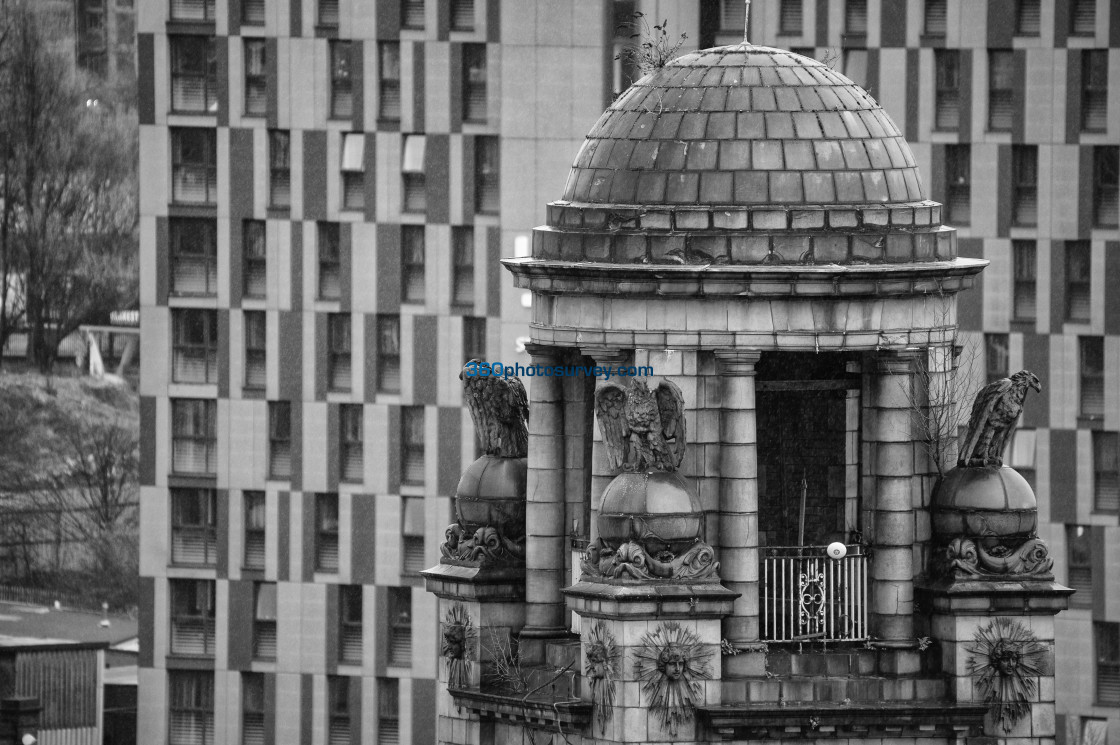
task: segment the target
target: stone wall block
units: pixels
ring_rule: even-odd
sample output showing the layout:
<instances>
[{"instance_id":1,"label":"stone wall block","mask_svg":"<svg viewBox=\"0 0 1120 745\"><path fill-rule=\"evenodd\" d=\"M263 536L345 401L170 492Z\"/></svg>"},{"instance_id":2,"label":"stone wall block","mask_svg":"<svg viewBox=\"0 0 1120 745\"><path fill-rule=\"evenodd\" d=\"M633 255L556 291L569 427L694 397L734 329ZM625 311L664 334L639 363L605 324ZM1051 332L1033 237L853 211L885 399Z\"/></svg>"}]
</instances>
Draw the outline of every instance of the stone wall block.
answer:
<instances>
[{"instance_id":1,"label":"stone wall block","mask_svg":"<svg viewBox=\"0 0 1120 745\"><path fill-rule=\"evenodd\" d=\"M875 512L875 543L880 546L904 546L908 549L913 545L915 536L913 513L905 512Z\"/></svg>"}]
</instances>

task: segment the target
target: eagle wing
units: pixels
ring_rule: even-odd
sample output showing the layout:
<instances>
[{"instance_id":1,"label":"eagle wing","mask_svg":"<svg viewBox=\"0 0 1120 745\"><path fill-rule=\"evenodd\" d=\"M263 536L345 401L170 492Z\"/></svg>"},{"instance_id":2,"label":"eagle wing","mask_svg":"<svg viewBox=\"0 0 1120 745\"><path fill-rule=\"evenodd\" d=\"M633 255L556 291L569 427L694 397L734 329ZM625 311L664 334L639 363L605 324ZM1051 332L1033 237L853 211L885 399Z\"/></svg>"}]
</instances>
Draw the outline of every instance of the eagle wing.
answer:
<instances>
[{"instance_id":1,"label":"eagle wing","mask_svg":"<svg viewBox=\"0 0 1120 745\"><path fill-rule=\"evenodd\" d=\"M476 434L480 442L483 452L489 453L491 449L490 437L491 419L489 408L484 403L485 392L482 383L483 379L467 375L467 366L465 366L464 371L460 376L464 381L463 399L471 415L475 428Z\"/></svg>"},{"instance_id":2,"label":"eagle wing","mask_svg":"<svg viewBox=\"0 0 1120 745\"><path fill-rule=\"evenodd\" d=\"M656 397L660 416L661 428L665 441L665 447L668 452L673 468L679 467L683 459L686 445L686 426L684 412L684 399L680 388L670 380L663 380L656 390Z\"/></svg>"},{"instance_id":3,"label":"eagle wing","mask_svg":"<svg viewBox=\"0 0 1120 745\"><path fill-rule=\"evenodd\" d=\"M608 382L603 384L595 394L596 413L601 433L607 445L608 458L611 468L617 470L621 468L626 459L630 434L626 413L626 389L617 384Z\"/></svg>"},{"instance_id":4,"label":"eagle wing","mask_svg":"<svg viewBox=\"0 0 1120 745\"><path fill-rule=\"evenodd\" d=\"M505 406L501 414L505 430L503 434L508 436L508 442L503 442L504 455L511 455L517 457L525 457L527 453L527 422L529 414L529 408L526 390L523 384L517 376L500 379L506 390Z\"/></svg>"},{"instance_id":5,"label":"eagle wing","mask_svg":"<svg viewBox=\"0 0 1120 745\"><path fill-rule=\"evenodd\" d=\"M958 465L966 465L973 456L973 452L977 445L982 434L988 425L993 412L1001 399L1011 391L1013 384L1009 378L1003 378L989 384L979 391L973 403L965 445L958 460Z\"/></svg>"}]
</instances>

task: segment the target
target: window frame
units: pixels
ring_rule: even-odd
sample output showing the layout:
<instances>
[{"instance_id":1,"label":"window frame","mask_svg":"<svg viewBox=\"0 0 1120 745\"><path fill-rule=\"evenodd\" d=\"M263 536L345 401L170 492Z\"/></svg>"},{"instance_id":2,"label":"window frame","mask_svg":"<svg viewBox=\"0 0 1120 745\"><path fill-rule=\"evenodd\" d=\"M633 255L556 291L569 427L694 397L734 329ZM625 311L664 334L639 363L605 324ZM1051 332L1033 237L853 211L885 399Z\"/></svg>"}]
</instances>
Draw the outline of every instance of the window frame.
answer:
<instances>
[{"instance_id":1,"label":"window frame","mask_svg":"<svg viewBox=\"0 0 1120 745\"><path fill-rule=\"evenodd\" d=\"M1092 590L1093 586L1092 539L1091 526L1079 525L1066 525L1067 585L1078 591L1068 599L1070 608L1093 608Z\"/></svg>"},{"instance_id":2,"label":"window frame","mask_svg":"<svg viewBox=\"0 0 1120 745\"><path fill-rule=\"evenodd\" d=\"M412 667L413 641L412 637L413 623L413 613L412 590L411 586L406 585L397 587L389 587L387 607L389 632L388 648L389 652L387 664L393 667ZM407 646L407 660L402 660L398 655L400 646Z\"/></svg>"},{"instance_id":3,"label":"window frame","mask_svg":"<svg viewBox=\"0 0 1120 745\"><path fill-rule=\"evenodd\" d=\"M1012 240L1012 266L1013 288L1012 321L1037 322L1037 245L1034 241L1020 240ZM1029 301L1030 315L1021 311Z\"/></svg>"},{"instance_id":4,"label":"window frame","mask_svg":"<svg viewBox=\"0 0 1120 745\"><path fill-rule=\"evenodd\" d=\"M350 677L338 675L327 675L327 709L328 729L326 742L330 745L351 744Z\"/></svg>"},{"instance_id":5,"label":"window frame","mask_svg":"<svg viewBox=\"0 0 1120 745\"><path fill-rule=\"evenodd\" d=\"M242 492L243 534L242 568L253 570L264 570L267 562L267 500L266 493L261 490L246 490ZM255 558L259 552L260 560Z\"/></svg>"},{"instance_id":6,"label":"window frame","mask_svg":"<svg viewBox=\"0 0 1120 745\"><path fill-rule=\"evenodd\" d=\"M340 23L340 15L339 0L317 0L316 17L316 28L338 28Z\"/></svg>"},{"instance_id":7,"label":"window frame","mask_svg":"<svg viewBox=\"0 0 1120 745\"><path fill-rule=\"evenodd\" d=\"M1120 514L1120 433L1102 430L1094 430L1092 434L1093 462L1093 512L1097 514ZM1111 494L1105 495L1103 487L1105 479L1109 482ZM1106 504L1106 498L1112 504Z\"/></svg>"},{"instance_id":8,"label":"window frame","mask_svg":"<svg viewBox=\"0 0 1120 745\"><path fill-rule=\"evenodd\" d=\"M167 669L168 742L180 742L176 735L176 719L187 719L185 730L202 733L202 742L198 745L212 745L214 733L215 688L214 683L215 672L211 670ZM184 705L184 700L192 699L189 704Z\"/></svg>"},{"instance_id":9,"label":"window frame","mask_svg":"<svg viewBox=\"0 0 1120 745\"><path fill-rule=\"evenodd\" d=\"M868 16L868 5L867 0L846 0L844 7L844 26L843 37L866 37L869 25Z\"/></svg>"},{"instance_id":10,"label":"window frame","mask_svg":"<svg viewBox=\"0 0 1120 745\"><path fill-rule=\"evenodd\" d=\"M465 363L472 359L485 360L487 351L487 318L483 316L466 316L462 317L463 330L462 350Z\"/></svg>"},{"instance_id":11,"label":"window frame","mask_svg":"<svg viewBox=\"0 0 1120 745\"><path fill-rule=\"evenodd\" d=\"M173 203L212 206L216 205L217 193L217 157L216 132L215 128L199 127L177 127L169 127L171 148L171 195ZM204 184L201 193L202 199L187 198L185 191L191 187L186 182L192 179ZM192 150L197 148L204 157L199 160L192 160L184 156L184 150ZM200 139L196 142L190 143L183 139L196 137Z\"/></svg>"},{"instance_id":12,"label":"window frame","mask_svg":"<svg viewBox=\"0 0 1120 745\"><path fill-rule=\"evenodd\" d=\"M169 623L170 631L168 641L169 654L176 657L211 658L215 657L216 613L216 581L209 579L187 578L169 578L168 583ZM186 633L192 638L199 637L203 651L186 651L176 642L180 635Z\"/></svg>"},{"instance_id":13,"label":"window frame","mask_svg":"<svg viewBox=\"0 0 1120 745\"><path fill-rule=\"evenodd\" d=\"M457 32L471 32L475 30L475 5L474 0L451 0L450 5L450 30ZM469 23L462 22L464 18L469 18Z\"/></svg>"},{"instance_id":14,"label":"window frame","mask_svg":"<svg viewBox=\"0 0 1120 745\"><path fill-rule=\"evenodd\" d=\"M1120 223L1120 146L1111 145L1093 147L1093 226L1101 228L1116 228Z\"/></svg>"},{"instance_id":15,"label":"window frame","mask_svg":"<svg viewBox=\"0 0 1120 745\"><path fill-rule=\"evenodd\" d=\"M1097 336L1079 336L1078 340L1079 344L1079 417L1088 420L1098 420L1102 418L1104 413L1104 389L1105 381L1103 337ZM1093 399L1101 401L1099 406L1095 404L1091 410L1087 410L1086 401L1090 386L1094 391ZM1090 363L1096 363L1096 367L1090 368Z\"/></svg>"},{"instance_id":16,"label":"window frame","mask_svg":"<svg viewBox=\"0 0 1120 745\"><path fill-rule=\"evenodd\" d=\"M1009 334L1003 333L984 333L985 357L985 370L988 383L1009 377Z\"/></svg>"},{"instance_id":17,"label":"window frame","mask_svg":"<svg viewBox=\"0 0 1120 745\"><path fill-rule=\"evenodd\" d=\"M168 34L168 47L170 82L169 100L171 113L178 115L216 115L220 106L218 99L217 50L214 36L179 34ZM194 95L179 94L180 86L184 86L188 89L197 88L200 92L201 102L195 105L189 103L194 100ZM191 59L196 55L201 55L202 59Z\"/></svg>"},{"instance_id":18,"label":"window frame","mask_svg":"<svg viewBox=\"0 0 1120 745\"><path fill-rule=\"evenodd\" d=\"M483 135L475 137L475 213L485 215L499 215L501 208L501 194L500 179L501 165L500 142L496 136Z\"/></svg>"},{"instance_id":19,"label":"window frame","mask_svg":"<svg viewBox=\"0 0 1120 745\"><path fill-rule=\"evenodd\" d=\"M1065 322L1079 324L1090 323L1092 314L1092 254L1091 243L1086 240L1070 240L1065 242L1065 295L1066 303ZM1084 308L1084 315L1080 314Z\"/></svg>"},{"instance_id":20,"label":"window frame","mask_svg":"<svg viewBox=\"0 0 1120 745\"><path fill-rule=\"evenodd\" d=\"M218 549L217 544L217 494L215 489L202 487L170 487L169 492L171 512L170 529L171 533L170 562L172 566L216 566ZM193 561L183 555L177 548L184 542L191 543L200 541L202 546L202 560ZM197 517L196 521L189 521L190 517Z\"/></svg>"},{"instance_id":21,"label":"window frame","mask_svg":"<svg viewBox=\"0 0 1120 745\"><path fill-rule=\"evenodd\" d=\"M267 59L267 44L264 38L246 37L243 41L243 54L242 58L243 74L243 117L263 117L267 115L268 92Z\"/></svg>"},{"instance_id":22,"label":"window frame","mask_svg":"<svg viewBox=\"0 0 1120 745\"><path fill-rule=\"evenodd\" d=\"M285 481L290 480L292 473L291 464L293 435L291 417L291 401L270 401L268 405L269 419L269 449L268 480ZM287 462L286 468L282 466L284 458Z\"/></svg>"},{"instance_id":23,"label":"window frame","mask_svg":"<svg viewBox=\"0 0 1120 745\"><path fill-rule=\"evenodd\" d=\"M349 664L361 665L364 649L363 626L364 611L363 590L362 585L340 585L339 590L339 642L338 646L339 662Z\"/></svg>"},{"instance_id":24,"label":"window frame","mask_svg":"<svg viewBox=\"0 0 1120 745\"><path fill-rule=\"evenodd\" d=\"M935 104L934 131L957 131L960 126L960 49L934 49L935 69Z\"/></svg>"},{"instance_id":25,"label":"window frame","mask_svg":"<svg viewBox=\"0 0 1120 745\"><path fill-rule=\"evenodd\" d=\"M451 301L452 305L473 308L475 301L475 238L473 226L452 226L452 294Z\"/></svg>"},{"instance_id":26,"label":"window frame","mask_svg":"<svg viewBox=\"0 0 1120 745\"><path fill-rule=\"evenodd\" d=\"M265 742L266 698L264 673L258 672L241 671L241 679L242 743L248 743Z\"/></svg>"},{"instance_id":27,"label":"window frame","mask_svg":"<svg viewBox=\"0 0 1120 745\"><path fill-rule=\"evenodd\" d=\"M170 293L176 296L213 297L217 295L217 223L216 219L172 216L168 218ZM184 273L184 267L193 266L200 268L204 278L202 291L194 291L179 287L180 282L186 284L186 279L179 279ZM189 239L195 236L201 237L197 244L202 250L198 252L183 251L184 247L196 245L195 241Z\"/></svg>"},{"instance_id":28,"label":"window frame","mask_svg":"<svg viewBox=\"0 0 1120 745\"><path fill-rule=\"evenodd\" d=\"M378 677L377 685L378 745L399 745L400 696L398 679L390 677Z\"/></svg>"},{"instance_id":29,"label":"window frame","mask_svg":"<svg viewBox=\"0 0 1120 745\"><path fill-rule=\"evenodd\" d=\"M339 411L340 444L339 453L341 461L339 470L340 480L345 483L361 483L364 479L364 408L361 403L354 404L341 404Z\"/></svg>"},{"instance_id":30,"label":"window frame","mask_svg":"<svg viewBox=\"0 0 1120 745\"><path fill-rule=\"evenodd\" d=\"M353 116L353 43L348 40L330 40L328 44L329 82L329 120L350 120Z\"/></svg>"},{"instance_id":31,"label":"window frame","mask_svg":"<svg viewBox=\"0 0 1120 745\"><path fill-rule=\"evenodd\" d=\"M424 304L426 297L425 281L426 273L426 231L424 225L401 225L401 303L409 303Z\"/></svg>"},{"instance_id":32,"label":"window frame","mask_svg":"<svg viewBox=\"0 0 1120 745\"><path fill-rule=\"evenodd\" d=\"M169 18L173 21L200 22L214 22L216 18L215 0L171 0L170 7ZM177 11L177 9L198 5L201 9L201 15L196 16Z\"/></svg>"},{"instance_id":33,"label":"window frame","mask_svg":"<svg viewBox=\"0 0 1120 745\"><path fill-rule=\"evenodd\" d=\"M365 191L365 148L367 144L365 134L361 132L347 132L342 134L341 150L342 156L342 161L340 165L341 185L341 201L340 210L345 211L362 211L366 208Z\"/></svg>"},{"instance_id":34,"label":"window frame","mask_svg":"<svg viewBox=\"0 0 1120 745\"><path fill-rule=\"evenodd\" d=\"M328 351L327 370L327 383L329 391L340 392L349 392L352 388L353 365L352 354L352 317L350 313L332 313L327 315L327 347Z\"/></svg>"},{"instance_id":35,"label":"window frame","mask_svg":"<svg viewBox=\"0 0 1120 745\"><path fill-rule=\"evenodd\" d=\"M218 350L220 345L217 310L200 308L176 308L171 309L172 340L171 349L172 355L171 382L179 384L202 384L210 385L218 383ZM198 360L202 360L202 374L200 378L186 372L197 364ZM202 339L193 339L195 330L201 330Z\"/></svg>"},{"instance_id":36,"label":"window frame","mask_svg":"<svg viewBox=\"0 0 1120 745\"><path fill-rule=\"evenodd\" d=\"M1094 621L1094 645L1096 665L1095 676L1094 697L1096 705L1113 707L1120 706L1120 684L1115 683L1109 684L1118 688L1118 693L1115 698L1102 696L1102 679L1104 675L1120 679L1120 622Z\"/></svg>"},{"instance_id":37,"label":"window frame","mask_svg":"<svg viewBox=\"0 0 1120 745\"><path fill-rule=\"evenodd\" d=\"M289 130L271 129L268 132L269 172L269 208L275 210L289 210L291 205L291 135Z\"/></svg>"},{"instance_id":38,"label":"window frame","mask_svg":"<svg viewBox=\"0 0 1120 745\"><path fill-rule=\"evenodd\" d=\"M216 424L216 401L212 399L184 398L171 398L172 422L171 432L172 444L171 470L175 474L210 476L216 476L217 429ZM201 445L204 449L204 471L183 470L180 465L176 445L183 442L191 443L193 448ZM181 429L180 424L190 424Z\"/></svg>"},{"instance_id":39,"label":"window frame","mask_svg":"<svg viewBox=\"0 0 1120 745\"><path fill-rule=\"evenodd\" d=\"M244 377L242 389L258 391L264 390L267 386L267 312L259 310L244 310L243 316Z\"/></svg>"},{"instance_id":40,"label":"window frame","mask_svg":"<svg viewBox=\"0 0 1120 745\"><path fill-rule=\"evenodd\" d=\"M252 659L268 661L278 659L278 632L277 628L279 612L278 586L276 582L253 582L253 617L252 640Z\"/></svg>"},{"instance_id":41,"label":"window frame","mask_svg":"<svg viewBox=\"0 0 1120 745\"><path fill-rule=\"evenodd\" d=\"M386 122L400 122L402 110L401 85L401 50L399 41L379 41L378 46L378 70L379 120Z\"/></svg>"},{"instance_id":42,"label":"window frame","mask_svg":"<svg viewBox=\"0 0 1120 745\"><path fill-rule=\"evenodd\" d=\"M1083 49L1081 53L1081 116L1080 131L1088 133L1103 133L1107 131L1108 117L1107 101L1108 97L1108 83L1109 53L1107 49Z\"/></svg>"},{"instance_id":43,"label":"window frame","mask_svg":"<svg viewBox=\"0 0 1120 745\"><path fill-rule=\"evenodd\" d=\"M946 217L948 223L966 226L971 224L971 147L969 143L946 145L946 186L947 190L946 205ZM958 211L960 206L964 206L966 211L962 218Z\"/></svg>"},{"instance_id":44,"label":"window frame","mask_svg":"<svg viewBox=\"0 0 1120 745\"><path fill-rule=\"evenodd\" d=\"M400 314L377 314L377 393L399 394L401 389L401 353L400 349L401 331ZM393 348L387 351L386 340L392 336L393 340ZM396 380L395 386L388 386L386 380Z\"/></svg>"},{"instance_id":45,"label":"window frame","mask_svg":"<svg viewBox=\"0 0 1120 745\"><path fill-rule=\"evenodd\" d=\"M1014 83L1015 55L1012 49L988 49L988 101L987 132L1007 132L1012 130L1015 116L1014 107L1015 100Z\"/></svg>"},{"instance_id":46,"label":"window frame","mask_svg":"<svg viewBox=\"0 0 1120 745\"><path fill-rule=\"evenodd\" d=\"M780 0L778 18L778 36L802 36L804 27L804 13L802 0Z\"/></svg>"},{"instance_id":47,"label":"window frame","mask_svg":"<svg viewBox=\"0 0 1120 745\"><path fill-rule=\"evenodd\" d=\"M317 226L318 284L318 296L320 300L339 300L342 294L341 245L341 226L339 222L318 221Z\"/></svg>"},{"instance_id":48,"label":"window frame","mask_svg":"<svg viewBox=\"0 0 1120 745\"><path fill-rule=\"evenodd\" d=\"M945 38L947 31L947 0L925 0L923 16L923 36L933 38Z\"/></svg>"},{"instance_id":49,"label":"window frame","mask_svg":"<svg viewBox=\"0 0 1120 745\"><path fill-rule=\"evenodd\" d=\"M1096 21L1097 17L1095 0L1071 0L1068 6L1069 16L1069 37L1094 37L1096 32Z\"/></svg>"},{"instance_id":50,"label":"window frame","mask_svg":"<svg viewBox=\"0 0 1120 745\"><path fill-rule=\"evenodd\" d=\"M339 497L337 493L320 492L315 494L315 572L337 574L339 570L339 540L340 528Z\"/></svg>"},{"instance_id":51,"label":"window frame","mask_svg":"<svg viewBox=\"0 0 1120 745\"><path fill-rule=\"evenodd\" d=\"M421 406L401 406L400 433L401 470L400 479L402 484L421 485L425 483L426 458L425 445L426 432L425 407ZM419 463L418 467L410 464Z\"/></svg>"},{"instance_id":52,"label":"window frame","mask_svg":"<svg viewBox=\"0 0 1120 745\"><path fill-rule=\"evenodd\" d=\"M1016 7L1015 25L1014 36L1037 37L1041 34L1041 0L1017 0ZM1027 19L1031 22L1032 28L1026 28ZM1031 10L1031 13L1025 13L1024 10Z\"/></svg>"},{"instance_id":53,"label":"window frame","mask_svg":"<svg viewBox=\"0 0 1120 745\"><path fill-rule=\"evenodd\" d=\"M267 223L263 220L247 219L242 221L242 293L244 298L262 299L267 297Z\"/></svg>"},{"instance_id":54,"label":"window frame","mask_svg":"<svg viewBox=\"0 0 1120 745\"><path fill-rule=\"evenodd\" d=\"M421 133L411 133L404 136L404 145L402 149L402 196L401 211L407 213L426 214L427 208L426 170L426 135Z\"/></svg>"},{"instance_id":55,"label":"window frame","mask_svg":"<svg viewBox=\"0 0 1120 745\"><path fill-rule=\"evenodd\" d=\"M426 26L426 9L424 0L401 0L400 11L400 26L402 30L424 30Z\"/></svg>"},{"instance_id":56,"label":"window frame","mask_svg":"<svg viewBox=\"0 0 1120 745\"><path fill-rule=\"evenodd\" d=\"M421 496L406 496L401 496L401 576L407 578L413 578L419 576L419 572L424 571L426 545L425 540L425 499Z\"/></svg>"},{"instance_id":57,"label":"window frame","mask_svg":"<svg viewBox=\"0 0 1120 745\"><path fill-rule=\"evenodd\" d=\"M462 119L464 123L483 124L489 122L488 80L489 76L488 49L486 43L463 43L461 47L462 75Z\"/></svg>"},{"instance_id":58,"label":"window frame","mask_svg":"<svg viewBox=\"0 0 1120 745\"><path fill-rule=\"evenodd\" d=\"M1012 145L1012 224L1023 227L1035 227L1038 223L1038 147L1034 145Z\"/></svg>"}]
</instances>

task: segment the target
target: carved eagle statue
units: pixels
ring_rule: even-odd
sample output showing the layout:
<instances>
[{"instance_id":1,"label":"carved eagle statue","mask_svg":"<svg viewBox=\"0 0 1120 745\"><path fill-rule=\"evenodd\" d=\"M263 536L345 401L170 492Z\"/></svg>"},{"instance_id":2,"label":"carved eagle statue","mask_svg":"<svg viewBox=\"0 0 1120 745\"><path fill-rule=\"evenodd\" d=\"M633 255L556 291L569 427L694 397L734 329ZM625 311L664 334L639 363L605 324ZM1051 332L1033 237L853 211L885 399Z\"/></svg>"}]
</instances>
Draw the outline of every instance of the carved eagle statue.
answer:
<instances>
[{"instance_id":1,"label":"carved eagle statue","mask_svg":"<svg viewBox=\"0 0 1120 745\"><path fill-rule=\"evenodd\" d=\"M607 446L609 461L612 468L635 472L651 470L675 471L683 460L686 438L683 396L679 387L666 379L652 392L643 380L635 380L627 387L614 383L605 383L595 394L596 412L600 429Z\"/></svg>"},{"instance_id":2,"label":"carved eagle statue","mask_svg":"<svg viewBox=\"0 0 1120 745\"><path fill-rule=\"evenodd\" d=\"M458 377L464 381L464 398L473 420L478 437L486 454L502 457L521 458L527 456L527 421L529 408L525 387L517 376L490 376L486 377L468 374L468 370L478 369L479 360L470 360Z\"/></svg>"},{"instance_id":3,"label":"carved eagle statue","mask_svg":"<svg viewBox=\"0 0 1120 745\"><path fill-rule=\"evenodd\" d=\"M1022 370L1007 378L992 382L979 391L974 401L970 417L967 437L958 459L958 467L1002 466L1002 454L1015 428L1022 411L1025 398L1029 387L1041 393L1041 385L1038 377L1029 371Z\"/></svg>"}]
</instances>

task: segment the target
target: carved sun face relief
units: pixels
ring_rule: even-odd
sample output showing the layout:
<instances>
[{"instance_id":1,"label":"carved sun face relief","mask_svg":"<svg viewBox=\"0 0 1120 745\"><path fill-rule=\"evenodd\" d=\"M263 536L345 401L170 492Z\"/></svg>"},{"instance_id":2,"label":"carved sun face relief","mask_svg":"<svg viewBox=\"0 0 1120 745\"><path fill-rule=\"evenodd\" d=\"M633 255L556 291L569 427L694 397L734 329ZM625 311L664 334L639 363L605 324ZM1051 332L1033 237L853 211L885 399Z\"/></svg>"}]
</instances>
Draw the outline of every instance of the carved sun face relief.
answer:
<instances>
[{"instance_id":1,"label":"carved sun face relief","mask_svg":"<svg viewBox=\"0 0 1120 745\"><path fill-rule=\"evenodd\" d=\"M1036 684L1035 678L1040 675L1047 649L1032 632L1018 621L998 616L986 626L976 630L973 645L966 647L971 654L968 660L969 673L975 677L975 686L991 707L991 712L1005 733L1010 733L1016 722L1030 711L1030 700L1034 695Z\"/></svg>"},{"instance_id":2,"label":"carved sun face relief","mask_svg":"<svg viewBox=\"0 0 1120 745\"><path fill-rule=\"evenodd\" d=\"M612 717L614 703L615 681L618 674L619 651L610 630L600 621L592 625L588 632L585 644L586 663L584 672L589 681L596 718L602 735L605 731L605 724Z\"/></svg>"},{"instance_id":3,"label":"carved sun face relief","mask_svg":"<svg viewBox=\"0 0 1120 745\"><path fill-rule=\"evenodd\" d=\"M649 698L650 709L657 715L663 728L673 735L677 734L678 724L692 721L694 707L703 700L702 680L712 678L708 663L713 652L702 644L698 636L675 621L659 624L655 632L647 633L642 639L642 645L633 652L637 658L635 672Z\"/></svg>"},{"instance_id":4,"label":"carved sun face relief","mask_svg":"<svg viewBox=\"0 0 1120 745\"><path fill-rule=\"evenodd\" d=\"M470 660L474 655L474 641L477 637L477 632L467 609L462 603L455 603L448 608L444 617L441 644L441 654L448 661L448 688L465 688L469 683Z\"/></svg>"}]
</instances>

